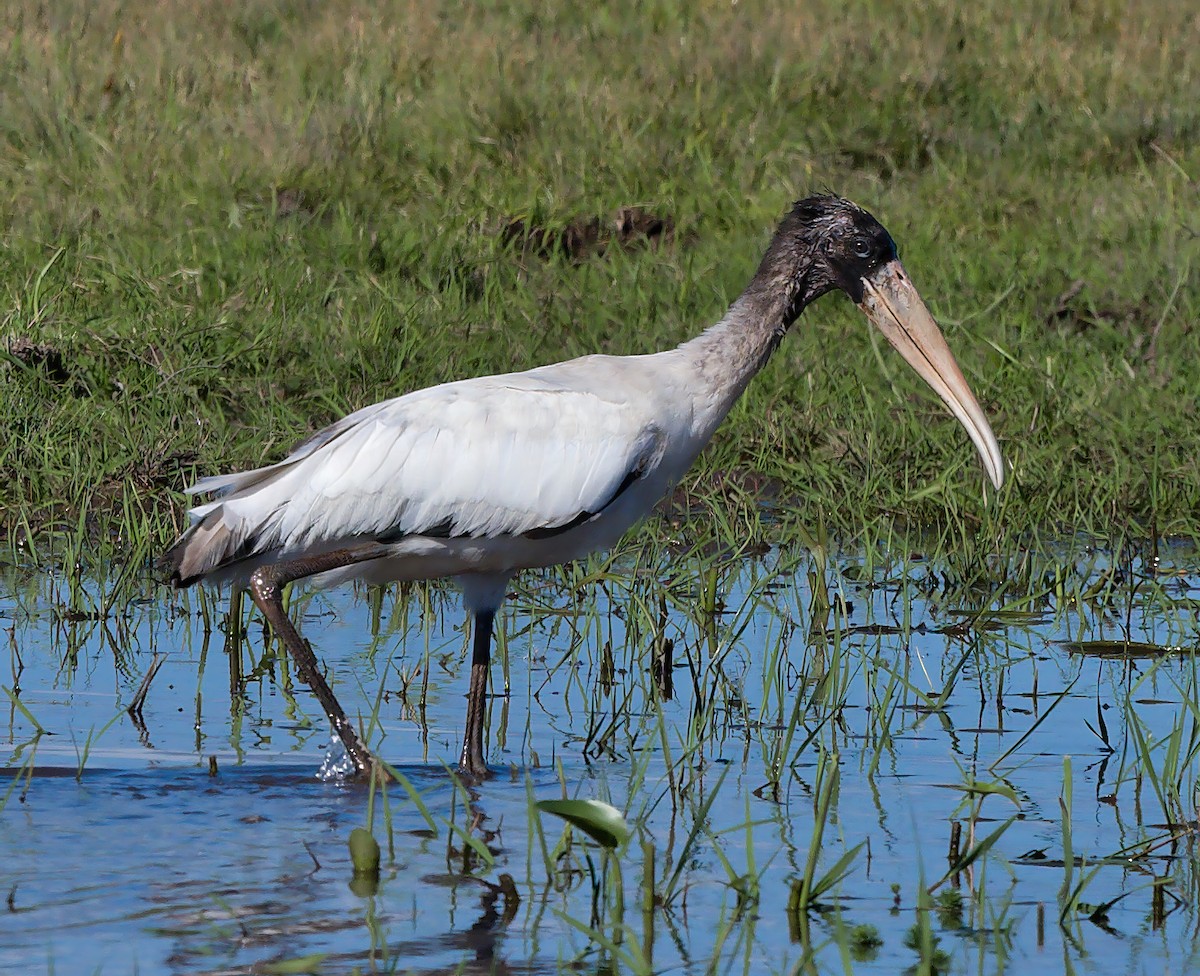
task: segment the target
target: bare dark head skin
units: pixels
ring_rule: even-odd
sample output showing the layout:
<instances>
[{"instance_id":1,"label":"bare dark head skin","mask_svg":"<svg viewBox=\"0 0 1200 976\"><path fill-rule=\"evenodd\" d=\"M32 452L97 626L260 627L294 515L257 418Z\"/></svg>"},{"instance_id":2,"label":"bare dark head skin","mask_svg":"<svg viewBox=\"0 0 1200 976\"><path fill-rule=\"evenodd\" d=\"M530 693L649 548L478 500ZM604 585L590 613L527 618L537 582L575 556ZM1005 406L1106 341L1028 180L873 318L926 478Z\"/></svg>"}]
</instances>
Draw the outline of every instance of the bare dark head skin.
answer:
<instances>
[{"instance_id":1,"label":"bare dark head skin","mask_svg":"<svg viewBox=\"0 0 1200 976\"><path fill-rule=\"evenodd\" d=\"M897 256L896 245L888 231L869 213L848 200L832 195L817 195L798 201L778 227L755 276L755 282L775 295L786 294L790 300L786 323L790 324L804 307L832 290L842 290L857 304L863 300L864 280Z\"/></svg>"},{"instance_id":2,"label":"bare dark head skin","mask_svg":"<svg viewBox=\"0 0 1200 976\"><path fill-rule=\"evenodd\" d=\"M969 433L981 455L991 480L999 488L1003 481L1003 460L992 430L934 320L899 261L895 242L886 229L869 213L852 202L833 195L817 195L799 201L779 225L754 278L739 302L754 313L748 318L767 323L773 334L751 359L758 368L805 307L830 291L840 290L849 297L922 378L934 389Z\"/></svg>"}]
</instances>

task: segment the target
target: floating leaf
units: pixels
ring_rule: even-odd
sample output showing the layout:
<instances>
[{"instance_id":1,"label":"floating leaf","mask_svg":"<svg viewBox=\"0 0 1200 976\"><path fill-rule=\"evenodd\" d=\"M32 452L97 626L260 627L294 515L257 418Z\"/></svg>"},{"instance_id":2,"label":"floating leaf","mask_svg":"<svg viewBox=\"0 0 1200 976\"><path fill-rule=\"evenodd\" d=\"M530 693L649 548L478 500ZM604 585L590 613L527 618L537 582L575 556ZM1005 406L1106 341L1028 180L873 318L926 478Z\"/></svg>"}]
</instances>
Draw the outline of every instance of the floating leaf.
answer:
<instances>
[{"instance_id":1,"label":"floating leaf","mask_svg":"<svg viewBox=\"0 0 1200 976\"><path fill-rule=\"evenodd\" d=\"M1177 646L1166 646L1143 642L1106 640L1060 642L1069 653L1093 657L1129 659L1144 658L1155 658L1182 653L1184 648Z\"/></svg>"},{"instance_id":2,"label":"floating leaf","mask_svg":"<svg viewBox=\"0 0 1200 976\"><path fill-rule=\"evenodd\" d=\"M965 794L980 796L997 795L1007 798L1019 807L1020 799L1014 788L1010 785L1002 781L992 781L988 782L974 781L964 784L932 784L934 787L959 791Z\"/></svg>"},{"instance_id":3,"label":"floating leaf","mask_svg":"<svg viewBox=\"0 0 1200 976\"><path fill-rule=\"evenodd\" d=\"M629 840L631 832L622 814L610 804L595 800L543 800L536 803L538 810L558 816L582 830L605 848L612 850L622 846Z\"/></svg>"},{"instance_id":4,"label":"floating leaf","mask_svg":"<svg viewBox=\"0 0 1200 976\"><path fill-rule=\"evenodd\" d=\"M306 974L319 972L322 961L327 957L328 953L316 953L307 956L284 960L262 963L255 967L255 972L277 976L291 976L291 974Z\"/></svg>"}]
</instances>

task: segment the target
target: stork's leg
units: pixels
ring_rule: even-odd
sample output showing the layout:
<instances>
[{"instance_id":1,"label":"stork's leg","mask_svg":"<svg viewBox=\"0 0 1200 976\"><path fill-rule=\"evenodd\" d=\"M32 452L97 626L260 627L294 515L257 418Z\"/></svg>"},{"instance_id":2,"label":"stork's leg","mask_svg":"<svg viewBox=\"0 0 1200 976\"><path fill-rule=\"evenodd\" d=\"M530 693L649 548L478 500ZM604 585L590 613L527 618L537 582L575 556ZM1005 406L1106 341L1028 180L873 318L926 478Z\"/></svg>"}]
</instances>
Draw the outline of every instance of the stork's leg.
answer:
<instances>
[{"instance_id":1,"label":"stork's leg","mask_svg":"<svg viewBox=\"0 0 1200 976\"><path fill-rule=\"evenodd\" d=\"M459 767L460 774L466 778L475 781L486 778L488 771L483 752L483 730L486 712L487 687L490 664L490 652L495 611L489 609L475 611L473 623L473 650L467 708L466 732Z\"/></svg>"},{"instance_id":2,"label":"stork's leg","mask_svg":"<svg viewBox=\"0 0 1200 976\"><path fill-rule=\"evenodd\" d=\"M284 586L292 581L383 556L387 550L377 545L370 544L258 567L251 576L249 588L254 601L284 643L295 664L299 677L313 692L360 774L370 772L373 757L362 743L320 670L310 644L302 638L288 617L282 605L282 591Z\"/></svg>"}]
</instances>

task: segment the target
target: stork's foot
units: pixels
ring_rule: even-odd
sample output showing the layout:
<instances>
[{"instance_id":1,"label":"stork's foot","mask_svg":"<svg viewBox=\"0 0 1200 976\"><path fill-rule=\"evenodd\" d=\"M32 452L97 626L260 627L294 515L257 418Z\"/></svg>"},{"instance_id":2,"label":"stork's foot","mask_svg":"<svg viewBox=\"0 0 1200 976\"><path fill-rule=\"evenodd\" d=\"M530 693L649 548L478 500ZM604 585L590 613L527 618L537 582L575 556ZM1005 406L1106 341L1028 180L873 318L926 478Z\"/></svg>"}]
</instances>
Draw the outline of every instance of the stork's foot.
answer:
<instances>
[{"instance_id":1,"label":"stork's foot","mask_svg":"<svg viewBox=\"0 0 1200 976\"><path fill-rule=\"evenodd\" d=\"M327 757L317 777L326 782L335 782L382 786L395 782L394 775L380 758L368 752L364 760L360 758L351 765L345 761L349 752L347 748L347 755L342 757L331 765L331 757Z\"/></svg>"},{"instance_id":2,"label":"stork's foot","mask_svg":"<svg viewBox=\"0 0 1200 976\"><path fill-rule=\"evenodd\" d=\"M335 731L354 767L352 777L363 778L383 772L382 766L373 754L365 747L347 718L343 715L328 715Z\"/></svg>"},{"instance_id":3,"label":"stork's foot","mask_svg":"<svg viewBox=\"0 0 1200 976\"><path fill-rule=\"evenodd\" d=\"M282 602L282 589L288 583L300 578L370 559L378 555L378 547L367 546L340 550L313 557L306 557L284 563L267 564L258 568L250 575L249 588L252 598L283 643L294 663L299 679L310 687L353 763L356 777L367 776L371 771L376 760L362 742L321 671L311 646L299 633L285 611Z\"/></svg>"},{"instance_id":4,"label":"stork's foot","mask_svg":"<svg viewBox=\"0 0 1200 976\"><path fill-rule=\"evenodd\" d=\"M491 776L485 758L483 745L490 655L491 632L494 615L492 610L476 611L474 623L472 663L467 701L467 717L463 748L458 769L459 776L466 782L478 784Z\"/></svg>"},{"instance_id":5,"label":"stork's foot","mask_svg":"<svg viewBox=\"0 0 1200 976\"><path fill-rule=\"evenodd\" d=\"M473 756L468 744L464 749L457 768L458 777L469 785L478 784L488 779L493 775L482 755L482 750Z\"/></svg>"},{"instance_id":6,"label":"stork's foot","mask_svg":"<svg viewBox=\"0 0 1200 976\"><path fill-rule=\"evenodd\" d=\"M472 670L471 690L468 699L468 716L464 742L457 771L460 778L468 784L475 784L486 780L490 775L483 748L483 729L486 712L486 666L475 666Z\"/></svg>"}]
</instances>

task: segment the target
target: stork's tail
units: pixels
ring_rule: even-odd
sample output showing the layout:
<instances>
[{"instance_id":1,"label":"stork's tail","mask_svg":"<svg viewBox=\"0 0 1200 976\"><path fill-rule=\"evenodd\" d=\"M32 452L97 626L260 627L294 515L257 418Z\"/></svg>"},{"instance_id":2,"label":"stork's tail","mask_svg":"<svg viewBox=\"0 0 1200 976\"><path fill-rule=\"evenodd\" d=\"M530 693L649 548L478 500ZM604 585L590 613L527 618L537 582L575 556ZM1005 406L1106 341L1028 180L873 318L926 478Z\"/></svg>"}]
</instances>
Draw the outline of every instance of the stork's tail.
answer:
<instances>
[{"instance_id":1,"label":"stork's tail","mask_svg":"<svg viewBox=\"0 0 1200 976\"><path fill-rule=\"evenodd\" d=\"M226 498L193 508L189 513L193 523L180 538L157 562L158 568L166 574L169 583L178 588L184 588L202 580L223 581L239 578L270 557L272 532L270 520L245 519Z\"/></svg>"},{"instance_id":2,"label":"stork's tail","mask_svg":"<svg viewBox=\"0 0 1200 976\"><path fill-rule=\"evenodd\" d=\"M188 528L178 541L167 550L157 561L158 568L168 575L168 580L172 586L179 588L187 587L244 557L246 548L245 540L239 541L224 519L219 505Z\"/></svg>"},{"instance_id":3,"label":"stork's tail","mask_svg":"<svg viewBox=\"0 0 1200 976\"><path fill-rule=\"evenodd\" d=\"M174 587L185 588L209 576L221 580L237 577L240 563L253 556L261 555L264 541L271 535L272 516L260 517L264 507L250 503L248 512L246 502L249 497L275 483L288 469L296 452L289 459L266 467L238 473L203 478L185 491L190 495L216 493L218 498L193 508L188 513L192 523L176 543L159 558L157 565Z\"/></svg>"}]
</instances>

